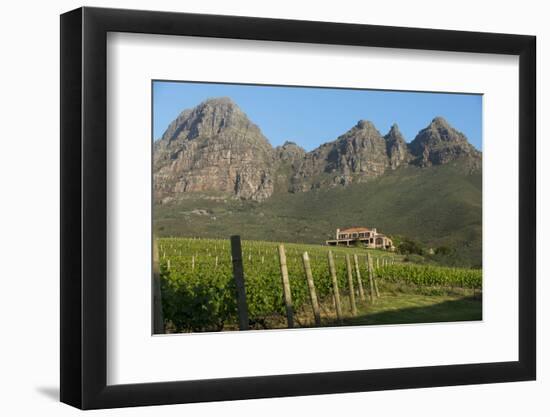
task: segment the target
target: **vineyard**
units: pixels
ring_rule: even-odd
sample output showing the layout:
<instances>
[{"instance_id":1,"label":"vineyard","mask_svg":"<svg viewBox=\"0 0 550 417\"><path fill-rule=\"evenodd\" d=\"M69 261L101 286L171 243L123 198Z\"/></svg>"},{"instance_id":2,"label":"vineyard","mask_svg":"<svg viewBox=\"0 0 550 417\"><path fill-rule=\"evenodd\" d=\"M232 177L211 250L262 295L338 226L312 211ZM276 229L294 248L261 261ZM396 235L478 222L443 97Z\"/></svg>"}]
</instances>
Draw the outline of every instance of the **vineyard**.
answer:
<instances>
[{"instance_id":1,"label":"vineyard","mask_svg":"<svg viewBox=\"0 0 550 417\"><path fill-rule=\"evenodd\" d=\"M382 306L390 304L391 297L402 298L410 294L420 294L431 303L439 298L429 294L451 294L455 298L478 295L478 306L481 312L480 294L482 287L482 270L453 268L407 262L404 257L390 252L351 247L329 247L316 245L284 244L283 251L289 294L285 294L279 243L274 242L242 241L242 263L244 271L249 327L259 329L288 327L289 300L294 320L293 327L309 327L315 325L340 325L353 322ZM162 300L162 309L166 332L184 332L238 330L237 301L230 241L211 239L163 238L157 240Z\"/></svg>"}]
</instances>

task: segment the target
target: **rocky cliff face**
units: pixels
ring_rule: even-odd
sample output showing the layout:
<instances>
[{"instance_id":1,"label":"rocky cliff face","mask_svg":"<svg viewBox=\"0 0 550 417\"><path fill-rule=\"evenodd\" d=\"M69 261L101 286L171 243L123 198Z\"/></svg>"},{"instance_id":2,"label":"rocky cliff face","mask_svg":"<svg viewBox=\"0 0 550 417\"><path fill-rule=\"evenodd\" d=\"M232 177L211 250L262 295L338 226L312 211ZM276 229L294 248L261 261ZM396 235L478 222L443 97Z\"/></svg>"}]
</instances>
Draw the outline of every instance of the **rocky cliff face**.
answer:
<instances>
[{"instance_id":1,"label":"rocky cliff face","mask_svg":"<svg viewBox=\"0 0 550 417\"><path fill-rule=\"evenodd\" d=\"M301 162L306 155L306 151L301 147L295 143L290 141L286 141L282 146L276 146L275 151L276 156L280 162L285 162L294 165Z\"/></svg>"},{"instance_id":2,"label":"rocky cliff face","mask_svg":"<svg viewBox=\"0 0 550 417\"><path fill-rule=\"evenodd\" d=\"M413 162L420 166L441 165L455 160L461 158L469 158L473 164L480 164L481 160L481 153L474 148L463 134L450 126L448 122L441 117L436 117L432 121L425 129L421 130L413 141L409 144L409 149L413 157Z\"/></svg>"},{"instance_id":3,"label":"rocky cliff face","mask_svg":"<svg viewBox=\"0 0 550 417\"><path fill-rule=\"evenodd\" d=\"M448 163L461 158L468 158L473 169L481 168L481 154L469 143L464 135L453 128L442 118L437 117L408 145L395 123L384 137L370 121L362 120L340 137L309 152L292 142L273 148L257 126L253 124L230 98L219 98L207 100L191 110L185 110L173 121L164 134L154 145L154 189L156 201L166 201L183 196L187 193L198 193L251 200L262 201L270 197L277 186L291 192L303 192L317 188L343 186L358 182L363 182L408 164L414 164L422 167Z\"/></svg>"},{"instance_id":4,"label":"rocky cliff face","mask_svg":"<svg viewBox=\"0 0 550 417\"><path fill-rule=\"evenodd\" d=\"M332 142L324 144L318 148L306 154L294 176L292 182L293 186L291 191L306 191L312 188L320 188L324 186L330 186L347 185L355 181L362 181L383 174L389 163L387 157L385 140L370 121L361 120L350 130Z\"/></svg>"},{"instance_id":5,"label":"rocky cliff face","mask_svg":"<svg viewBox=\"0 0 550 417\"><path fill-rule=\"evenodd\" d=\"M386 144L386 148L387 154L389 161L389 165L391 169L395 169L400 166L408 163L411 159L411 155L408 149L407 144L398 128L397 124L393 124L389 132L384 137Z\"/></svg>"},{"instance_id":6,"label":"rocky cliff face","mask_svg":"<svg viewBox=\"0 0 550 417\"><path fill-rule=\"evenodd\" d=\"M179 194L195 192L227 194L240 198L261 201L271 196L273 189L273 177L275 158L274 152L270 144L261 132L229 98L209 99L193 109L182 112L167 129L163 136L154 146L154 184L155 198L161 200L169 199Z\"/></svg>"}]
</instances>

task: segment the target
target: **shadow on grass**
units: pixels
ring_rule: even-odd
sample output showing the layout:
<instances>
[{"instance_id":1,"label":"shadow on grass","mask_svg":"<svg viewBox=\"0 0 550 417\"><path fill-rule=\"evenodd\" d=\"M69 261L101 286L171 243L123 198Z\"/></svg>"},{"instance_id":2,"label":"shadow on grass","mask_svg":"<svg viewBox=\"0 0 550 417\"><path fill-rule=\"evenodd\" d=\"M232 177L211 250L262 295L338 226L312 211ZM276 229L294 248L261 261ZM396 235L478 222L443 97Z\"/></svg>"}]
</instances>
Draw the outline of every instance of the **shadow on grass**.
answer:
<instances>
[{"instance_id":1,"label":"shadow on grass","mask_svg":"<svg viewBox=\"0 0 550 417\"><path fill-rule=\"evenodd\" d=\"M346 317L341 324L334 320L327 321L323 326L334 326L341 325L345 326L362 325L401 324L424 323L444 322L477 321L482 320L482 305L480 297L466 297L455 300L449 300L434 304L423 306L416 306L400 308L392 308L384 310L384 298L378 299L374 305L369 303L366 307L360 309L357 316L353 317Z\"/></svg>"}]
</instances>

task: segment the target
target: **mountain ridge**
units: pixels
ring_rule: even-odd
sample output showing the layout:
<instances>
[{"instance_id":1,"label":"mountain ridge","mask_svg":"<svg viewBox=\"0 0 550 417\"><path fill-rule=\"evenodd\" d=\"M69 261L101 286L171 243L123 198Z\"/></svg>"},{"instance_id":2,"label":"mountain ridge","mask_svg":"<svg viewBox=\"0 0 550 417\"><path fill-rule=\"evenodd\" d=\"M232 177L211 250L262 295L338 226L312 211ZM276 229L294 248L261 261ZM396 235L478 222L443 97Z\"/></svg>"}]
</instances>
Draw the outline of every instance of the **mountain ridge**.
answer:
<instances>
[{"instance_id":1,"label":"mountain ridge","mask_svg":"<svg viewBox=\"0 0 550 417\"><path fill-rule=\"evenodd\" d=\"M393 124L386 135L382 135L371 121L362 120L332 141L327 142L308 152L293 142L287 141L281 146L273 147L257 125L253 123L230 97L208 98L193 108L182 111L168 127L160 139L154 143L153 169L155 198L162 202L172 201L185 193L216 193L227 197L262 202L272 196L278 186L292 193L330 187L347 186L353 183L363 183L388 171L412 164L421 167L446 164L459 159L466 159L468 170L481 170L481 153L471 145L465 135L455 129L442 117L435 117L427 127L421 130L410 144L406 142L397 125Z\"/></svg>"}]
</instances>

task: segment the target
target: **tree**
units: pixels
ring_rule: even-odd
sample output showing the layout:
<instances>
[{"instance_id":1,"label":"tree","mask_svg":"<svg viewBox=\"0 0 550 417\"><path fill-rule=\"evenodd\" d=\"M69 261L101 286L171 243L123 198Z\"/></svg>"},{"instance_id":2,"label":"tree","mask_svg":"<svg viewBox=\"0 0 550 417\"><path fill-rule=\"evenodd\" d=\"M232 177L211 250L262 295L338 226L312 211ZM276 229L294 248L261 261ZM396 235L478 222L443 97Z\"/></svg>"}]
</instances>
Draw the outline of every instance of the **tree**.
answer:
<instances>
[{"instance_id":1,"label":"tree","mask_svg":"<svg viewBox=\"0 0 550 417\"><path fill-rule=\"evenodd\" d=\"M452 249L446 246L440 246L435 249L435 254L439 255L443 255L443 256L451 254L452 250Z\"/></svg>"},{"instance_id":2,"label":"tree","mask_svg":"<svg viewBox=\"0 0 550 417\"><path fill-rule=\"evenodd\" d=\"M397 249L400 254L414 254L423 255L424 251L420 243L408 238L403 238L401 242L398 244Z\"/></svg>"}]
</instances>

